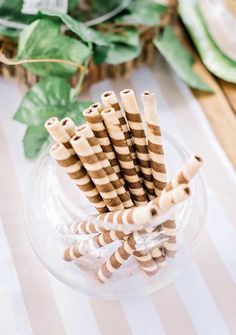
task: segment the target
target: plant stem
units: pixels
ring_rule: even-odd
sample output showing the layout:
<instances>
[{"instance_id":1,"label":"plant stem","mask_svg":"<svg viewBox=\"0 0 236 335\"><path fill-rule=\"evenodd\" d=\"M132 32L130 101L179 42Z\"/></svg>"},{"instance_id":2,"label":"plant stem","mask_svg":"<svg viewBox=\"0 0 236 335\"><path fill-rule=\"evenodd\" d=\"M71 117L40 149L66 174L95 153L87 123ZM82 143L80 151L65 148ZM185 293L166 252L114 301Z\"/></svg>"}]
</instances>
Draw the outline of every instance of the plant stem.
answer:
<instances>
[{"instance_id":1,"label":"plant stem","mask_svg":"<svg viewBox=\"0 0 236 335\"><path fill-rule=\"evenodd\" d=\"M84 70L80 72L80 75L77 83L74 89L75 96L78 96L81 90L81 88L84 78L88 71L87 72L88 68L89 62L91 58L91 57L92 56L88 57L84 64ZM89 48L92 53L92 43L90 42L89 41L88 46Z\"/></svg>"}]
</instances>

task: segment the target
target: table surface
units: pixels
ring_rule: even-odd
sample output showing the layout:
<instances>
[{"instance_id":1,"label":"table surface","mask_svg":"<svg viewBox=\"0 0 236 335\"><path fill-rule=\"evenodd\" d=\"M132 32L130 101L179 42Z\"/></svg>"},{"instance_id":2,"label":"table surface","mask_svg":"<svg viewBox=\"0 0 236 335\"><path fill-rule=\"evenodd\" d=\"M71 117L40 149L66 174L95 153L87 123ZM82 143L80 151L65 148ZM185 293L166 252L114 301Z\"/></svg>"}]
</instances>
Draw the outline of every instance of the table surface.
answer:
<instances>
[{"instance_id":1,"label":"table surface","mask_svg":"<svg viewBox=\"0 0 236 335\"><path fill-rule=\"evenodd\" d=\"M0 175L1 179L0 198L0 334L9 335L57 335L61 334L74 335L126 335L130 334L141 335L162 335L166 334L181 335L185 334L214 335L236 334L236 291L235 287L236 279L236 210L236 182L233 166L216 138L200 105L191 92L173 73L163 59L159 56L152 67L147 67L134 71L130 80L119 80L119 82L103 81L93 86L87 94L92 100L97 100L102 92L110 88L118 92L124 88L133 87L138 94L147 89L153 91L157 96L162 127L185 146L189 152L198 153L203 157L205 163L202 172L206 186L208 203L207 231L191 263L174 282L155 294L134 300L104 301L89 297L68 288L50 275L36 257L27 239L24 227L23 206L23 194L26 180L34 162L25 159L23 155L22 140L25 127L11 119L21 99L21 94L16 85L0 79L1 97L0 128Z\"/></svg>"}]
</instances>

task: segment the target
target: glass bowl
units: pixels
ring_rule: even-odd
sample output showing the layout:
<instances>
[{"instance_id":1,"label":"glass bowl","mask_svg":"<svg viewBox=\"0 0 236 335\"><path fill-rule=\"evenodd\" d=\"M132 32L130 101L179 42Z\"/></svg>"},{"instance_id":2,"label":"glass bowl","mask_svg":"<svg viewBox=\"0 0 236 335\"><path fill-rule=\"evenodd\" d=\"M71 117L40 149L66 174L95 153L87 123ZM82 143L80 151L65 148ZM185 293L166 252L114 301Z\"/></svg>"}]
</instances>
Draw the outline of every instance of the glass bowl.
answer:
<instances>
[{"instance_id":1,"label":"glass bowl","mask_svg":"<svg viewBox=\"0 0 236 335\"><path fill-rule=\"evenodd\" d=\"M189 199L176 207L177 241L177 252L175 258L168 258L166 266L162 268L153 276L148 276L140 270L136 261L132 255L105 284L101 284L97 279L96 274L101 265L115 250L119 244L118 241L97 250L72 262L66 262L63 258L64 249L74 240L73 236L66 237L59 233L57 227L75 222L80 217L85 217L91 212L91 208L82 192L78 190L64 172L50 156L47 149L38 159L29 178L26 188L25 201L25 222L28 235L33 248L37 255L48 271L61 281L71 287L85 293L108 299L115 299L136 297L152 293L172 282L176 277L187 265L193 257L193 253L200 241L206 225L206 196L203 181L199 173L194 177L190 185L192 193ZM167 134L163 132L163 142L168 176L169 180L177 172L190 156L177 141Z\"/></svg>"}]
</instances>

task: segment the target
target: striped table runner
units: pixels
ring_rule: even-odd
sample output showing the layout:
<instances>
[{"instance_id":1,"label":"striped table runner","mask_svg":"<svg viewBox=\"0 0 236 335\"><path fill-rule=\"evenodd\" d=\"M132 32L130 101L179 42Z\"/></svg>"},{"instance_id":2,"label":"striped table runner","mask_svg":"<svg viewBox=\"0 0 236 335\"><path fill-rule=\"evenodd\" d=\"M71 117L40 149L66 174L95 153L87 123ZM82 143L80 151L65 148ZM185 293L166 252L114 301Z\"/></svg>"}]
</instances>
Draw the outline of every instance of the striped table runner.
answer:
<instances>
[{"instance_id":1,"label":"striped table runner","mask_svg":"<svg viewBox=\"0 0 236 335\"><path fill-rule=\"evenodd\" d=\"M62 334L73 335L126 335L130 334L141 335L169 335L221 335L236 334L236 291L235 287L236 279L236 186L235 175L233 169L212 132L198 103L193 97L189 90L173 73L160 56L152 67L145 67L134 72L129 81L123 80L116 82L104 81L93 86L87 94L96 101L104 90L112 89L118 92L125 88L133 88L138 94L147 89L157 94L161 123L164 129L183 144L190 152L202 154L205 163L203 173L207 188L209 211L207 232L195 256L194 260L172 284L153 295L132 301L103 301L85 296L70 289L49 275L37 259L30 246L24 229L23 206L23 194L25 182L33 163L24 159L21 141L25 127L11 119L21 98L18 88L11 83L1 80L0 145L0 294L0 334L9 335L58 335Z\"/></svg>"}]
</instances>

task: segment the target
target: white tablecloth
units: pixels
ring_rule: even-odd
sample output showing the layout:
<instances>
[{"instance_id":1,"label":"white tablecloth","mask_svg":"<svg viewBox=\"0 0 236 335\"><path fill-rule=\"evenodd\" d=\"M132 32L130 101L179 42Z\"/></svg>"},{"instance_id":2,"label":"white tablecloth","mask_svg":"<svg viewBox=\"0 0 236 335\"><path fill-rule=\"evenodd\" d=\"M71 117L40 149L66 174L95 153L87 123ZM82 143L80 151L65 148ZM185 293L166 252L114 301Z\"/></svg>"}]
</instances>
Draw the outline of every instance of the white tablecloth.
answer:
<instances>
[{"instance_id":1,"label":"white tablecloth","mask_svg":"<svg viewBox=\"0 0 236 335\"><path fill-rule=\"evenodd\" d=\"M17 86L2 79L0 81L1 102L0 121L0 289L0 334L9 335L57 335L61 334L74 335L158 335L170 334L177 335L221 335L236 334L236 291L235 287L236 277L236 189L235 175L231 165L216 139L199 105L189 90L173 73L162 59L158 58L152 67L145 67L135 71L129 81L123 79L118 82L104 81L93 86L87 94L95 102L104 90L112 89L118 92L123 88L133 87L138 94L147 89L156 93L158 99L159 111L162 127L185 146L191 152L200 154L204 160L203 176L207 187L208 203L209 207L207 232L192 262L180 276L171 284L155 294L133 301L104 301L91 298L70 289L49 275L37 259L28 242L24 228L23 207L23 193L26 180L34 162L24 159L22 141L25 126L11 119L21 99L21 94Z\"/></svg>"}]
</instances>

